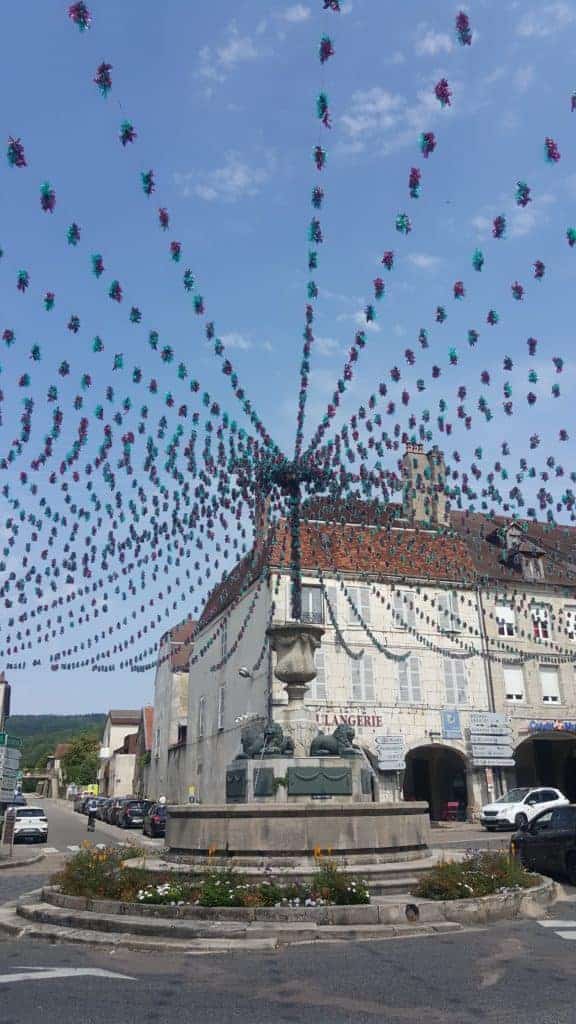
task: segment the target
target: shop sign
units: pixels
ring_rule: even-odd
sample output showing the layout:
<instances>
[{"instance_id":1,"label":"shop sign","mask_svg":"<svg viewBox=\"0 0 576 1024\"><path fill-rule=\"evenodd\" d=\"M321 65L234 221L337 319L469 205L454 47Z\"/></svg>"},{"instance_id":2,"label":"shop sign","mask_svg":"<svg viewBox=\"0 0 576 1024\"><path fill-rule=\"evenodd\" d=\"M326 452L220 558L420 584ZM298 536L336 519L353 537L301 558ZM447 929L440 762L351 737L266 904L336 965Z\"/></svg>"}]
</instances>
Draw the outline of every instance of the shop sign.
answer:
<instances>
[{"instance_id":1,"label":"shop sign","mask_svg":"<svg viewBox=\"0 0 576 1024\"><path fill-rule=\"evenodd\" d=\"M493 759L485 759L479 758L473 760L474 767L490 769L494 767L515 767L515 762L513 758L501 758L496 761Z\"/></svg>"},{"instance_id":2,"label":"shop sign","mask_svg":"<svg viewBox=\"0 0 576 1024\"><path fill-rule=\"evenodd\" d=\"M576 722L572 721L556 720L532 720L529 724L529 730L532 732L546 732L550 731L561 732L576 732Z\"/></svg>"},{"instance_id":3,"label":"shop sign","mask_svg":"<svg viewBox=\"0 0 576 1024\"><path fill-rule=\"evenodd\" d=\"M455 709L445 710L441 711L441 717L442 727L441 731L443 739L462 739L462 732L459 711Z\"/></svg>"},{"instance_id":4,"label":"shop sign","mask_svg":"<svg viewBox=\"0 0 576 1024\"><path fill-rule=\"evenodd\" d=\"M405 769L405 740L403 735L380 735L375 737L375 742L378 760L378 766L381 771L400 771Z\"/></svg>"},{"instance_id":5,"label":"shop sign","mask_svg":"<svg viewBox=\"0 0 576 1024\"><path fill-rule=\"evenodd\" d=\"M350 709L343 712L337 711L318 711L316 714L316 721L319 726L334 728L342 724L351 726L355 728L381 728L384 724L384 719L382 715L368 712L364 709Z\"/></svg>"}]
</instances>

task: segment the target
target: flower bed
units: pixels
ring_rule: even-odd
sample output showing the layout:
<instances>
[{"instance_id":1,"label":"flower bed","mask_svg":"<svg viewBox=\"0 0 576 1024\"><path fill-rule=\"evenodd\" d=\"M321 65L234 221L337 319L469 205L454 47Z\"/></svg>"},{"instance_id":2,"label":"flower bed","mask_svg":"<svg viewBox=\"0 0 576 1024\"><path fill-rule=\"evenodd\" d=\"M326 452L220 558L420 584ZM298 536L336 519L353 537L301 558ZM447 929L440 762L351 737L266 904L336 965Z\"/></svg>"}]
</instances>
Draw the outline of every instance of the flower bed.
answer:
<instances>
[{"instance_id":1,"label":"flower bed","mask_svg":"<svg viewBox=\"0 0 576 1024\"><path fill-rule=\"evenodd\" d=\"M366 882L352 879L341 870L334 861L317 859L317 869L310 881L283 884L268 880L255 884L248 882L241 874L229 869L218 869L208 865L204 872L187 881L178 873L168 871L161 873L124 867L125 852L114 848L98 849L85 843L81 850L68 860L63 870L53 880L63 894L90 898L111 899L152 905L218 907L311 907L366 904L371 901Z\"/></svg>"},{"instance_id":2,"label":"flower bed","mask_svg":"<svg viewBox=\"0 0 576 1024\"><path fill-rule=\"evenodd\" d=\"M516 860L505 853L469 851L465 859L459 862L444 862L439 864L428 873L413 890L412 894L417 897L435 900L459 900L486 896L530 888L538 884L539 878L531 874Z\"/></svg>"}]
</instances>

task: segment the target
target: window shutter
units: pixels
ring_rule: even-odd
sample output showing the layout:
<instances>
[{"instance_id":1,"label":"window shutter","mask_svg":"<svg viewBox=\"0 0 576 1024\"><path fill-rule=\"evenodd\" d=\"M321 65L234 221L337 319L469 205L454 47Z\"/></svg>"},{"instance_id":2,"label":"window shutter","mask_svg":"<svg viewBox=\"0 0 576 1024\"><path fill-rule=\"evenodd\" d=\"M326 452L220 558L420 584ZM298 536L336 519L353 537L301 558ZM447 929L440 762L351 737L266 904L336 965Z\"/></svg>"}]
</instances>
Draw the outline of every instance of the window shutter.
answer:
<instances>
[{"instance_id":1,"label":"window shutter","mask_svg":"<svg viewBox=\"0 0 576 1024\"><path fill-rule=\"evenodd\" d=\"M327 697L326 688L325 665L324 651L317 649L315 653L315 662L317 670L317 675L313 687L313 695L314 699L326 701Z\"/></svg>"},{"instance_id":2,"label":"window shutter","mask_svg":"<svg viewBox=\"0 0 576 1024\"><path fill-rule=\"evenodd\" d=\"M225 686L220 686L218 692L217 721L217 730L224 730L224 720L225 698Z\"/></svg>"},{"instance_id":3,"label":"window shutter","mask_svg":"<svg viewBox=\"0 0 576 1024\"><path fill-rule=\"evenodd\" d=\"M355 701L362 701L362 685L360 663L359 661L352 661L351 666L352 690L352 699Z\"/></svg>"},{"instance_id":4,"label":"window shutter","mask_svg":"<svg viewBox=\"0 0 576 1024\"><path fill-rule=\"evenodd\" d=\"M454 666L452 660L447 657L444 660L444 669L446 693L446 701L448 705L456 706L458 702L457 700L456 685L453 672Z\"/></svg>"},{"instance_id":5,"label":"window shutter","mask_svg":"<svg viewBox=\"0 0 576 1024\"><path fill-rule=\"evenodd\" d=\"M467 677L465 663L461 660L454 660L453 663L455 673L458 702L461 705L466 704L468 699L467 688Z\"/></svg>"},{"instance_id":6,"label":"window shutter","mask_svg":"<svg viewBox=\"0 0 576 1024\"><path fill-rule=\"evenodd\" d=\"M449 594L450 618L450 628L453 630L459 629L459 597L457 591L451 591Z\"/></svg>"},{"instance_id":7,"label":"window shutter","mask_svg":"<svg viewBox=\"0 0 576 1024\"><path fill-rule=\"evenodd\" d=\"M525 696L524 674L521 666L509 665L504 665L505 696L507 700L523 700Z\"/></svg>"},{"instance_id":8,"label":"window shutter","mask_svg":"<svg viewBox=\"0 0 576 1024\"><path fill-rule=\"evenodd\" d=\"M326 595L331 607L335 620L338 621L338 587L329 584L326 588ZM326 613L325 620L328 625L333 625L327 608Z\"/></svg>"},{"instance_id":9,"label":"window shutter","mask_svg":"<svg viewBox=\"0 0 576 1024\"><path fill-rule=\"evenodd\" d=\"M540 676L542 692L542 697L543 701L548 702L558 703L560 699L559 681L558 670L552 666L544 666L540 665Z\"/></svg>"},{"instance_id":10,"label":"window shutter","mask_svg":"<svg viewBox=\"0 0 576 1024\"><path fill-rule=\"evenodd\" d=\"M405 611L402 592L395 590L394 595L393 606L395 614L393 618L394 623L397 628L404 628L405 616Z\"/></svg>"},{"instance_id":11,"label":"window shutter","mask_svg":"<svg viewBox=\"0 0 576 1024\"><path fill-rule=\"evenodd\" d=\"M410 699L410 689L408 677L408 669L406 661L400 661L398 665L399 697L401 702L405 703L409 703Z\"/></svg>"},{"instance_id":12,"label":"window shutter","mask_svg":"<svg viewBox=\"0 0 576 1024\"><path fill-rule=\"evenodd\" d=\"M449 595L446 593L442 593L437 597L438 617L438 626L441 632L450 632L450 614Z\"/></svg>"},{"instance_id":13,"label":"window shutter","mask_svg":"<svg viewBox=\"0 0 576 1024\"><path fill-rule=\"evenodd\" d=\"M364 699L368 701L375 701L375 692L373 668L373 660L372 656L365 653L362 660L364 675Z\"/></svg>"},{"instance_id":14,"label":"window shutter","mask_svg":"<svg viewBox=\"0 0 576 1024\"><path fill-rule=\"evenodd\" d=\"M370 616L371 611L370 600L370 589L366 587L359 588L360 594L360 607L359 609L364 619L368 624L371 621Z\"/></svg>"},{"instance_id":15,"label":"window shutter","mask_svg":"<svg viewBox=\"0 0 576 1024\"><path fill-rule=\"evenodd\" d=\"M409 664L409 668L411 685L411 691L412 701L416 703L421 703L422 699L420 676L420 665L419 658L415 656L411 656L408 660Z\"/></svg>"},{"instance_id":16,"label":"window shutter","mask_svg":"<svg viewBox=\"0 0 576 1024\"><path fill-rule=\"evenodd\" d=\"M359 621L352 605L360 611L358 588L356 587L347 587L348 596L352 604L347 601L348 620L348 624L358 625Z\"/></svg>"},{"instance_id":17,"label":"window shutter","mask_svg":"<svg viewBox=\"0 0 576 1024\"><path fill-rule=\"evenodd\" d=\"M416 616L414 604L414 595L412 592L408 592L403 596L405 597L404 608L404 618L408 626L412 629L414 629L416 625Z\"/></svg>"}]
</instances>

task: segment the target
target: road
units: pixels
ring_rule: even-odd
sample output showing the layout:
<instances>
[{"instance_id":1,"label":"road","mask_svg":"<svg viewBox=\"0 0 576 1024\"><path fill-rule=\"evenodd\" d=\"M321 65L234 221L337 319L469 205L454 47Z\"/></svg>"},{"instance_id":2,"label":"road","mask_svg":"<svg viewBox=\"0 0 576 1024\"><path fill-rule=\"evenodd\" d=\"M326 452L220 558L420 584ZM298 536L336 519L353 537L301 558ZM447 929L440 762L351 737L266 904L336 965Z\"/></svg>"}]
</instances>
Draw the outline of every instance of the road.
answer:
<instances>
[{"instance_id":1,"label":"road","mask_svg":"<svg viewBox=\"0 0 576 1024\"><path fill-rule=\"evenodd\" d=\"M566 899L554 907L549 920L513 922L432 937L351 944L292 947L282 952L217 956L155 955L63 945L0 938L0 1024L24 1024L42 1018L42 1024L122 1024L131 1019L143 1024L171 1024L180 1018L188 1024L237 1021L241 1024L410 1024L519 1024L575 1024L576 889L565 889ZM86 838L86 819L47 800L50 829L49 843L60 852L29 868L0 872L0 903L41 885L64 857L66 851ZM126 841L123 831L101 826L92 838L97 842ZM467 829L465 846L477 846L475 830ZM451 844L458 832L446 830L440 838Z\"/></svg>"}]
</instances>

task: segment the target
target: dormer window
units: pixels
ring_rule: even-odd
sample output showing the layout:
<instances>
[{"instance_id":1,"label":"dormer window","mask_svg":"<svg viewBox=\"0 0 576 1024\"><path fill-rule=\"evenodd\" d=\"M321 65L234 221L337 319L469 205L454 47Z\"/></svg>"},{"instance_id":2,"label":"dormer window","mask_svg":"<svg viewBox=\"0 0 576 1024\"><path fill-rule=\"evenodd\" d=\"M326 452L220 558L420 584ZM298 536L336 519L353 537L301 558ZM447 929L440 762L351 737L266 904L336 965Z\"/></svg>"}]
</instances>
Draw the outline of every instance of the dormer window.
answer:
<instances>
[{"instance_id":1,"label":"dormer window","mask_svg":"<svg viewBox=\"0 0 576 1024\"><path fill-rule=\"evenodd\" d=\"M521 553L519 557L524 578L530 580L544 580L543 554L529 554Z\"/></svg>"}]
</instances>

